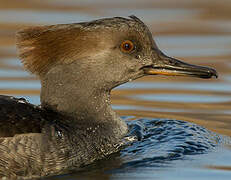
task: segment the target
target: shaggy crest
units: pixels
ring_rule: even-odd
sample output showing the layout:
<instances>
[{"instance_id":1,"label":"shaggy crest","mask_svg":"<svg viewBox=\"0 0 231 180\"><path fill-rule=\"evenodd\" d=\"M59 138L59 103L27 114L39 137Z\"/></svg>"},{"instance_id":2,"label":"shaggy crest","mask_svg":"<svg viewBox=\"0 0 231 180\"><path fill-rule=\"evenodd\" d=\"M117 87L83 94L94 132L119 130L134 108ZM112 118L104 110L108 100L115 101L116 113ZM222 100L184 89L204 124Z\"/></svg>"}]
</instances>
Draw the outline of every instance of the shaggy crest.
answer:
<instances>
[{"instance_id":1,"label":"shaggy crest","mask_svg":"<svg viewBox=\"0 0 231 180\"><path fill-rule=\"evenodd\" d=\"M52 25L54 26L34 27L28 28L18 32L16 37L17 45L19 51L19 55L25 68L31 72L40 75L46 72L49 68L55 64L60 63L66 62L67 63L71 60L77 55L78 55L81 48L81 44L76 44L77 42L81 42L81 37L84 38L84 32L82 32L80 27L72 27L64 25Z\"/></svg>"},{"instance_id":2,"label":"shaggy crest","mask_svg":"<svg viewBox=\"0 0 231 180\"><path fill-rule=\"evenodd\" d=\"M45 73L53 66L60 63L70 63L75 60L83 58L97 52L99 48L103 49L102 46L105 36L99 34L109 29L120 29L124 25L129 28L131 25L138 24L144 28L146 28L143 22L134 16L130 16L131 19L128 19L119 17L102 19L84 23L65 24L51 25L49 26L31 27L22 30L17 33L16 38L17 45L20 59L22 60L24 67L32 73L39 75L41 75Z\"/></svg>"}]
</instances>

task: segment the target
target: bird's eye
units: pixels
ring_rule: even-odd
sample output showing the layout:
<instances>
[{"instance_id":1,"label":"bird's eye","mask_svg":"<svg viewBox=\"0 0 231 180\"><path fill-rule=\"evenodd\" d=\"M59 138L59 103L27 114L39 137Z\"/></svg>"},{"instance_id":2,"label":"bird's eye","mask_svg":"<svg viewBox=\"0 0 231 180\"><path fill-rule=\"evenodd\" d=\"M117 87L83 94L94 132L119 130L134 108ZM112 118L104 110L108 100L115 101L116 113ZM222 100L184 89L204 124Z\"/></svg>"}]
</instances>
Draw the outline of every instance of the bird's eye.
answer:
<instances>
[{"instance_id":1,"label":"bird's eye","mask_svg":"<svg viewBox=\"0 0 231 180\"><path fill-rule=\"evenodd\" d=\"M135 47L132 41L128 40L126 40L122 42L120 46L121 51L127 53L128 53L132 52L135 48Z\"/></svg>"}]
</instances>

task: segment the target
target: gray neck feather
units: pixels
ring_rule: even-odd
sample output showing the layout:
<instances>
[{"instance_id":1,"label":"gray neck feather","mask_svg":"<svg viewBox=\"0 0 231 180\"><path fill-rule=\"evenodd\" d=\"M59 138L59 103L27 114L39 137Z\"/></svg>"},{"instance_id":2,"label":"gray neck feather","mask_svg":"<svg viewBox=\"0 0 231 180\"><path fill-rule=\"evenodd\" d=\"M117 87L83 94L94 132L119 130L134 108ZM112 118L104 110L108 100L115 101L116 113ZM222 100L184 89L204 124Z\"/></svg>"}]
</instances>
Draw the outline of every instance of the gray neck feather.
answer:
<instances>
[{"instance_id":1,"label":"gray neck feather","mask_svg":"<svg viewBox=\"0 0 231 180\"><path fill-rule=\"evenodd\" d=\"M102 124L105 128L105 125L110 127L108 129L113 130L112 135L119 137L123 136L127 131L127 126L125 122L112 110L110 103L110 90L106 90L106 88L98 88L100 83L96 79L97 74L92 73L81 70L85 68L75 65L58 65L53 68L43 77L41 77L42 88L41 89L41 103L42 107L47 107L55 111L63 113L67 115L73 119L73 125L79 122L83 123L84 122L95 124ZM104 85L100 86L104 87Z\"/></svg>"}]
</instances>

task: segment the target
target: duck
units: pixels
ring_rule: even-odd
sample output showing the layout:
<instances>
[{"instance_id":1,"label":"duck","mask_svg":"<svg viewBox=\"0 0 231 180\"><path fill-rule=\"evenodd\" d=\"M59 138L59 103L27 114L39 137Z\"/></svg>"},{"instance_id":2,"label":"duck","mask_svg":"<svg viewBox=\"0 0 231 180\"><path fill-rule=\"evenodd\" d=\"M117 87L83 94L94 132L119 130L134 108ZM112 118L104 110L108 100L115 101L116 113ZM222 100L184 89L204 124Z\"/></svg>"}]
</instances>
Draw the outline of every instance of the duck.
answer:
<instances>
[{"instance_id":1,"label":"duck","mask_svg":"<svg viewBox=\"0 0 231 180\"><path fill-rule=\"evenodd\" d=\"M218 77L216 69L189 64L163 54L157 46L148 27L137 17L133 15L128 17L116 17L99 19L88 22L39 26L35 26L20 30L16 35L16 41L19 57L25 69L38 77L41 83L40 105L38 106L28 103L25 99L2 95L0 97L0 179L31 179L62 174L77 170L112 153L119 151L124 137L128 132L128 126L111 107L110 96L112 89L127 82L149 75L186 76L204 78Z\"/></svg>"}]
</instances>

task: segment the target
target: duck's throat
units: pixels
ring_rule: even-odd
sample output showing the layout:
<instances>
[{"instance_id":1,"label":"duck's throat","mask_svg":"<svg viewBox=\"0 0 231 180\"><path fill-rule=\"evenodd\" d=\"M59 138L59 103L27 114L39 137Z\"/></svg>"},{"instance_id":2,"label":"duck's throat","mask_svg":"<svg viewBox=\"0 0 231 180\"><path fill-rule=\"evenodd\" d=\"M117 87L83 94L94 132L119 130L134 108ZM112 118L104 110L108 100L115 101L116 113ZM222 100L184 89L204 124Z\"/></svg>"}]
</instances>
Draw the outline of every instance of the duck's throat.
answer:
<instances>
[{"instance_id":1,"label":"duck's throat","mask_svg":"<svg viewBox=\"0 0 231 180\"><path fill-rule=\"evenodd\" d=\"M41 99L41 103L42 107L48 108L61 113L67 115L73 119L74 123L83 123L102 124L110 129L114 131L117 136L123 136L127 131L127 125L120 118L112 109L110 103L110 92L102 89L95 89L94 82L79 76L71 76L70 73L50 73L49 75L42 79Z\"/></svg>"}]
</instances>

